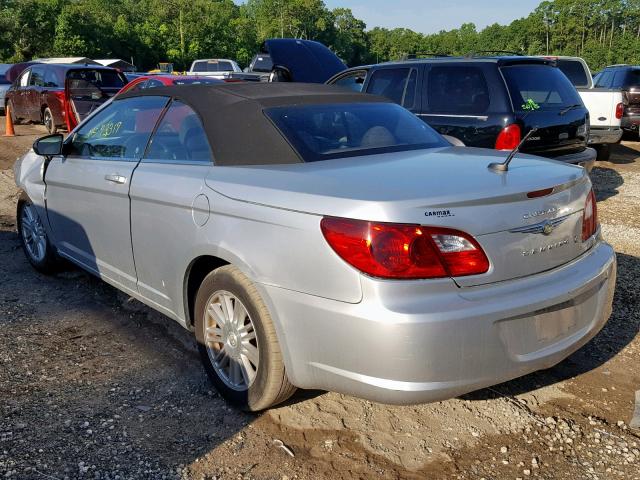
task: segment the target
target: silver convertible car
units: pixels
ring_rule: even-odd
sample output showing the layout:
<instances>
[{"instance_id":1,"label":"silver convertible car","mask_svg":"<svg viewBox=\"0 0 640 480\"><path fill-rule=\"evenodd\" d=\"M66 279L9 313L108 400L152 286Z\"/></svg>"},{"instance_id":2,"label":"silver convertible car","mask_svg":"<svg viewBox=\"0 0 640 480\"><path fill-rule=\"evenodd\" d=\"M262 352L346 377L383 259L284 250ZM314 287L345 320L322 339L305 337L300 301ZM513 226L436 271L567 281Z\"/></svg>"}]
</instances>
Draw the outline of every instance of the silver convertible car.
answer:
<instances>
[{"instance_id":1,"label":"silver convertible car","mask_svg":"<svg viewBox=\"0 0 640 480\"><path fill-rule=\"evenodd\" d=\"M520 154L505 168L494 168L507 158L507 152L455 147L404 108L382 98L317 84L235 84L155 88L121 95L89 116L64 141L62 135L43 136L15 166L15 180L23 192L18 205L18 228L28 261L41 272L54 272L61 259L69 260L194 331L206 369L216 387L231 402L247 410L262 410L287 399L297 387L331 390L382 402L404 404L441 400L552 366L585 344L600 330L610 316L616 273L615 251L601 239L592 184L582 168Z\"/></svg>"}]
</instances>

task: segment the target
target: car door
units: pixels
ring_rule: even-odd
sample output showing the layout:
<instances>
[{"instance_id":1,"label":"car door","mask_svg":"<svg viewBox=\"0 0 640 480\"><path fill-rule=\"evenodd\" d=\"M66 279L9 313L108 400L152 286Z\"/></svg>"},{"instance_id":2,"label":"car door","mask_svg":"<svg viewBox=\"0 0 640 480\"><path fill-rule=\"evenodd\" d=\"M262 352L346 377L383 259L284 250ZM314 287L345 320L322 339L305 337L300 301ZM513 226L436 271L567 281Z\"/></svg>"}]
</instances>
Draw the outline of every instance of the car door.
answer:
<instances>
[{"instance_id":1,"label":"car door","mask_svg":"<svg viewBox=\"0 0 640 480\"><path fill-rule=\"evenodd\" d=\"M137 167L130 191L131 209L132 241L138 278L138 292L158 309L175 318L183 320L184 306L181 302L184 276L187 265L193 257L189 257L197 247L202 227L209 222L210 209L213 205L204 180L212 167L212 155L210 146L200 118L189 106L174 99L159 123L144 157Z\"/></svg>"},{"instance_id":2,"label":"car door","mask_svg":"<svg viewBox=\"0 0 640 480\"><path fill-rule=\"evenodd\" d=\"M366 83L366 92L386 97L413 112L418 113L419 102L418 99L418 87L421 83L423 65L404 65L402 66L393 66L375 69L369 73L369 77Z\"/></svg>"},{"instance_id":3,"label":"car door","mask_svg":"<svg viewBox=\"0 0 640 480\"><path fill-rule=\"evenodd\" d=\"M27 113L27 117L30 121L39 122L42 120L41 115L41 96L44 89L44 81L45 65L36 65L31 68L31 73L29 81L29 85L24 96L24 108Z\"/></svg>"},{"instance_id":4,"label":"car door","mask_svg":"<svg viewBox=\"0 0 640 480\"><path fill-rule=\"evenodd\" d=\"M61 255L70 259L121 289L135 292L137 279L131 244L129 188L136 165L142 156L152 131L168 99L160 96L147 96L116 100L90 118L65 142L63 156L54 157L48 167L45 178L47 212L55 243Z\"/></svg>"}]
</instances>

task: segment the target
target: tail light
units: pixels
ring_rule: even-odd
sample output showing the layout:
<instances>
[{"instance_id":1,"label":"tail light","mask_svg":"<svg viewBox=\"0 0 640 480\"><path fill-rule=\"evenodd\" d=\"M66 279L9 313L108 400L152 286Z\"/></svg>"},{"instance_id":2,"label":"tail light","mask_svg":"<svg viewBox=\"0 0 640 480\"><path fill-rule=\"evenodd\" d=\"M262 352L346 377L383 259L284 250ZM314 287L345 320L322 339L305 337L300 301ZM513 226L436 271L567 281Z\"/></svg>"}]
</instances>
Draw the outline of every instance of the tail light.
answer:
<instances>
[{"instance_id":1,"label":"tail light","mask_svg":"<svg viewBox=\"0 0 640 480\"><path fill-rule=\"evenodd\" d=\"M582 241L584 242L596 233L598 227L597 208L595 195L592 188L587 197L583 213L582 226Z\"/></svg>"},{"instance_id":2,"label":"tail light","mask_svg":"<svg viewBox=\"0 0 640 480\"><path fill-rule=\"evenodd\" d=\"M421 279L482 274L489 270L489 262L478 242L466 233L452 229L403 224L380 223L332 217L324 217L321 222L321 230L328 243L339 256L349 264L366 274L376 277L394 279Z\"/></svg>"},{"instance_id":3,"label":"tail light","mask_svg":"<svg viewBox=\"0 0 640 480\"><path fill-rule=\"evenodd\" d=\"M622 103L618 103L616 107L616 111L615 115L617 119L621 119L623 117L624 111L624 104Z\"/></svg>"},{"instance_id":4,"label":"tail light","mask_svg":"<svg viewBox=\"0 0 640 480\"><path fill-rule=\"evenodd\" d=\"M521 130L518 124L513 124L505 127L499 134L496 141L495 145L495 149L500 150L512 150L517 147L521 140Z\"/></svg>"}]
</instances>

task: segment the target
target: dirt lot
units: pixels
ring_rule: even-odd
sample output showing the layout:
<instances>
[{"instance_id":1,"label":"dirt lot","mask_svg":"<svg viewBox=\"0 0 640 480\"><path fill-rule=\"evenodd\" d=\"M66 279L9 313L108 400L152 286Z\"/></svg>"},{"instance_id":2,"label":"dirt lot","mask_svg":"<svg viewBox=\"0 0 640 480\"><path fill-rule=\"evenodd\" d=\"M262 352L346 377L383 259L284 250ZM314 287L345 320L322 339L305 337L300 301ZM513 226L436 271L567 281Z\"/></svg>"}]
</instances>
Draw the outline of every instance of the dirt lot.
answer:
<instances>
[{"instance_id":1,"label":"dirt lot","mask_svg":"<svg viewBox=\"0 0 640 480\"><path fill-rule=\"evenodd\" d=\"M18 126L19 138L0 138L0 404L0 474L6 478L33 479L91 478L100 479L150 478L155 479L370 479L375 478L540 479L640 479L640 431L628 427L633 414L635 393L640 387L640 144L626 143L616 148L610 162L601 162L593 173L605 237L618 251L619 276L613 316L603 331L583 349L554 368L449 401L413 407L390 407L326 392L299 392L288 404L257 416L231 411L210 386L196 356L192 337L176 324L85 273L71 269L54 277L41 276L31 269L20 250L14 219L16 192L10 168L16 156L30 146L40 128ZM293 455L273 443L275 439L283 441Z\"/></svg>"}]
</instances>

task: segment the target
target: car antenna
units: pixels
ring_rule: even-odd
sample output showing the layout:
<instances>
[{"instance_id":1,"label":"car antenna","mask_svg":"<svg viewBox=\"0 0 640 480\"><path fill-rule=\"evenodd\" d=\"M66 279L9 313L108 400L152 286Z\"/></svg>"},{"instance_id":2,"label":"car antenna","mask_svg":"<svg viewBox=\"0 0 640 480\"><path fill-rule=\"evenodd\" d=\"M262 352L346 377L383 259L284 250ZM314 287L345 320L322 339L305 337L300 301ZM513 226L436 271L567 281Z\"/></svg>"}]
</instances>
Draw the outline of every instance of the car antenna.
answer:
<instances>
[{"instance_id":1,"label":"car antenna","mask_svg":"<svg viewBox=\"0 0 640 480\"><path fill-rule=\"evenodd\" d=\"M538 131L539 127L533 126L509 154L504 162L493 162L488 165L488 169L497 172L504 172L508 171L509 164L513 159L520 149L532 134ZM525 103L522 105L522 109L528 111L522 118L522 122L534 111L539 109L540 107L536 102L531 99L527 99Z\"/></svg>"},{"instance_id":2,"label":"car antenna","mask_svg":"<svg viewBox=\"0 0 640 480\"><path fill-rule=\"evenodd\" d=\"M504 162L494 162L489 164L488 167L490 170L498 172L503 172L507 171L510 163L518 152L523 144L527 141L530 136L538 130L538 127L532 127L522 139L516 147L511 151L507 157Z\"/></svg>"}]
</instances>

